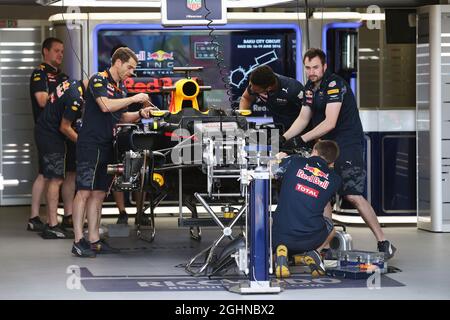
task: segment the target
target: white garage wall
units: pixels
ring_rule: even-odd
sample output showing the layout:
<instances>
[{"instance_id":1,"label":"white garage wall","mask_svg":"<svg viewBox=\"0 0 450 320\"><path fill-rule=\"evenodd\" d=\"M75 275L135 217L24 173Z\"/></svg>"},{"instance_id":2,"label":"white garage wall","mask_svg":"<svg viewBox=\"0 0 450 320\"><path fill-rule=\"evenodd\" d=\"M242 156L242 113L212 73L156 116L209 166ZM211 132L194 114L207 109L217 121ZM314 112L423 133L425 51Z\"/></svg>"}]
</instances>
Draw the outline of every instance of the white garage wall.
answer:
<instances>
[{"instance_id":1,"label":"white garage wall","mask_svg":"<svg viewBox=\"0 0 450 320\"><path fill-rule=\"evenodd\" d=\"M0 171L6 179L19 179L19 186L7 187L0 194L0 205L12 205L29 204L31 200L31 192L32 184L37 173L37 153L33 135L34 126L29 91L29 79L32 71L41 61L41 43L49 33L48 22L44 20L17 20L17 27L9 28L0 28L0 123L1 127L0 138Z\"/></svg>"}]
</instances>

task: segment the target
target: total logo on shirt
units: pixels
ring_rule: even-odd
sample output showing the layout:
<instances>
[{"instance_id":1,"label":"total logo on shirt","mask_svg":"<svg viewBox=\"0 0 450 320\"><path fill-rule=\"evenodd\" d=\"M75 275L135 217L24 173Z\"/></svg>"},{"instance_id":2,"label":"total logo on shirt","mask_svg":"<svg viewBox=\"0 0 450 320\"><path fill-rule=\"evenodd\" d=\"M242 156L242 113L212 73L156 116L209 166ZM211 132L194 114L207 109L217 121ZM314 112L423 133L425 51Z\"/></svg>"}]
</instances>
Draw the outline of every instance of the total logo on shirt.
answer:
<instances>
[{"instance_id":1,"label":"total logo on shirt","mask_svg":"<svg viewBox=\"0 0 450 320\"><path fill-rule=\"evenodd\" d=\"M320 192L317 190L301 184L297 184L295 189L297 190L295 191L301 192L309 196L316 198L319 196Z\"/></svg>"}]
</instances>

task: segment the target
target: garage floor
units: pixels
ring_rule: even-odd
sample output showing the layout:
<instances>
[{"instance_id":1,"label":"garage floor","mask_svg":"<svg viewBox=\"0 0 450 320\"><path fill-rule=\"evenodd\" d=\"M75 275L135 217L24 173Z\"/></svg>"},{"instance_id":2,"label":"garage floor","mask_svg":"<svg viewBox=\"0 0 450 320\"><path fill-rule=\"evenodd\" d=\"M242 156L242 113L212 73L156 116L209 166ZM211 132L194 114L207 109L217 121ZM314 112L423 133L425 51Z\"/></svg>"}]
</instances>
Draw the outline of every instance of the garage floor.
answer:
<instances>
[{"instance_id":1,"label":"garage floor","mask_svg":"<svg viewBox=\"0 0 450 320\"><path fill-rule=\"evenodd\" d=\"M221 287L220 279L195 278L188 275L182 266L193 256L216 239L219 230L215 228L203 229L203 237L201 242L191 240L187 229L177 227L177 220L173 217L156 217L157 233L155 241L150 244L137 239L133 233L129 238L110 238L110 244L123 250L119 254L98 256L94 259L82 259L74 257L70 253L72 240L44 240L35 233L26 231L26 223L30 207L1 207L0 215L0 299L168 299L194 299L192 291L195 290L195 299L282 299L322 299L450 299L450 234L432 233L418 230L413 226L384 228L386 235L398 248L396 256L390 261L390 265L399 268L402 272L388 274L388 281L381 280L381 288L371 290L365 285L358 287L350 282L336 285L339 280L333 279L312 280L308 274L294 275L290 283L297 285L288 287L279 295L258 295L244 296L229 292ZM363 250L375 250L376 243L368 228L354 226L347 229L353 238L354 248ZM70 271L75 269L81 277L81 285ZM102 219L102 224L114 223L115 219Z\"/></svg>"}]
</instances>

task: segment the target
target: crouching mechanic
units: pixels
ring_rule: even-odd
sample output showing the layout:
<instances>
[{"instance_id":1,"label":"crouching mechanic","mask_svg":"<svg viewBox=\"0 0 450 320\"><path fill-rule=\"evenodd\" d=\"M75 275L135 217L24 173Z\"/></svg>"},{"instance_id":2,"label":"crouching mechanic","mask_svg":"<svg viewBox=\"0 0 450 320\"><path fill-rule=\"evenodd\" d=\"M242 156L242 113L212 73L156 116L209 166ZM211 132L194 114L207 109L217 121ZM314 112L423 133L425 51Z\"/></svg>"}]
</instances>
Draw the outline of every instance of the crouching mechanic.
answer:
<instances>
[{"instance_id":1,"label":"crouching mechanic","mask_svg":"<svg viewBox=\"0 0 450 320\"><path fill-rule=\"evenodd\" d=\"M43 177L48 180L47 191L46 193L48 222L43 232L43 237L48 239L69 238L74 236L62 227L58 225L57 216L57 212L60 188L68 171L75 172L75 154L68 149L70 149L69 142L75 143L77 139L77 134L73 126L77 119L81 118L81 112L84 102L83 95L86 83L82 81L71 81L67 80L58 85L53 93L50 94L48 104L42 111L35 128L35 134L38 150L43 163Z\"/></svg>"},{"instance_id":2,"label":"crouching mechanic","mask_svg":"<svg viewBox=\"0 0 450 320\"><path fill-rule=\"evenodd\" d=\"M254 69L250 75L249 84L242 96L239 103L239 109L247 110L251 108L256 101L263 102L270 112L273 118L274 124L281 124L283 127L283 133L289 129L300 113L302 105L303 93L304 86L298 80L276 74L269 66L263 65Z\"/></svg>"},{"instance_id":3,"label":"crouching mechanic","mask_svg":"<svg viewBox=\"0 0 450 320\"><path fill-rule=\"evenodd\" d=\"M107 174L107 165L113 163L113 132L118 122L131 123L150 116L151 107L147 106L136 112L126 112L127 107L133 103L141 103L150 105L149 96L143 92L128 98L123 81L134 74L138 61L137 57L132 50L126 47L120 47L114 53L111 60L111 67L107 70L96 74L90 78L86 94L86 100L82 123L77 143L77 193L75 197L73 218L75 237L71 252L78 257L93 257L98 253L112 253L117 251L109 246L105 241L100 239L99 230L99 225L104 198L111 185L112 177ZM87 213L89 240L83 239L83 225L85 208Z\"/></svg>"},{"instance_id":4,"label":"crouching mechanic","mask_svg":"<svg viewBox=\"0 0 450 320\"><path fill-rule=\"evenodd\" d=\"M291 255L302 254L304 262L310 267L312 276L320 276L325 274L325 269L318 251L330 241L334 234L333 222L323 215L325 207L340 186L341 178L330 168L339 155L339 147L334 141L324 140L318 142L314 145L311 157L305 158L298 155L287 156L283 153L278 154L277 158L283 158L278 168L275 172L275 178L283 178L277 208L273 216L273 246L276 250L275 257L275 269L277 277L288 277L290 273L288 267L288 250Z\"/></svg>"}]
</instances>

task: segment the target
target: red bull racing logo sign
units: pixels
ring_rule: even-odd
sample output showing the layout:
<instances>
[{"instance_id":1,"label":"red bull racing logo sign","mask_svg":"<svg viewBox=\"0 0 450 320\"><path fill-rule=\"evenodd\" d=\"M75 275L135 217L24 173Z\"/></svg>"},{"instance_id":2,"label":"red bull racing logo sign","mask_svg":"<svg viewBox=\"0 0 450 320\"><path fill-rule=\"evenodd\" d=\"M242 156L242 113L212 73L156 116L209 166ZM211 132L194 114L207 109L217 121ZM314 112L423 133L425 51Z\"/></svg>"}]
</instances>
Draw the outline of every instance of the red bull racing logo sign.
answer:
<instances>
[{"instance_id":1,"label":"red bull racing logo sign","mask_svg":"<svg viewBox=\"0 0 450 320\"><path fill-rule=\"evenodd\" d=\"M154 52L149 52L142 50L137 53L136 54L140 62L151 61L156 61L160 62L168 60L174 60L174 53L172 52L167 52L163 50L158 50Z\"/></svg>"},{"instance_id":2,"label":"red bull racing logo sign","mask_svg":"<svg viewBox=\"0 0 450 320\"><path fill-rule=\"evenodd\" d=\"M187 8L188 8L193 11L196 11L202 7L202 0L187 0L186 3Z\"/></svg>"},{"instance_id":3,"label":"red bull racing logo sign","mask_svg":"<svg viewBox=\"0 0 450 320\"><path fill-rule=\"evenodd\" d=\"M149 52L148 55L148 60L154 60L160 62L167 60L174 60L174 57L173 52L166 52L163 50L159 50L155 52Z\"/></svg>"},{"instance_id":4,"label":"red bull racing logo sign","mask_svg":"<svg viewBox=\"0 0 450 320\"><path fill-rule=\"evenodd\" d=\"M174 51L168 52L164 50L160 49L155 51L148 51L142 50L136 53L139 63L137 70L138 75L144 77L159 77L173 74L173 69L175 61Z\"/></svg>"}]
</instances>

